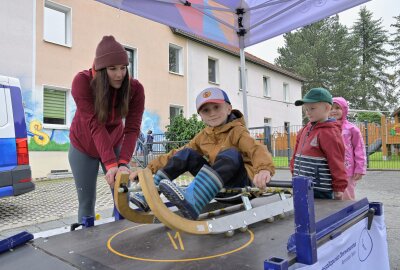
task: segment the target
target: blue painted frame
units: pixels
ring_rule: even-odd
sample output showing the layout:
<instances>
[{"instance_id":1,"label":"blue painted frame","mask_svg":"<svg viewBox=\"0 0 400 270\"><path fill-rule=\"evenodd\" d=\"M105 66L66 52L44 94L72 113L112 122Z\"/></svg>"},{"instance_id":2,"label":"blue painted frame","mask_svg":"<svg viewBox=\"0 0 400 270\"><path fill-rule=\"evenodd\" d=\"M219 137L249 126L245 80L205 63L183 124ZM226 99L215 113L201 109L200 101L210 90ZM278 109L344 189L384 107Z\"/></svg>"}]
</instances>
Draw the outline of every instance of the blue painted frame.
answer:
<instances>
[{"instance_id":1,"label":"blue painted frame","mask_svg":"<svg viewBox=\"0 0 400 270\"><path fill-rule=\"evenodd\" d=\"M28 231L23 231L23 232L16 234L5 239L0 241L0 254L16 247L24 244L33 239L33 234L26 232Z\"/></svg>"},{"instance_id":2,"label":"blue painted frame","mask_svg":"<svg viewBox=\"0 0 400 270\"><path fill-rule=\"evenodd\" d=\"M317 260L317 245L316 228L315 215L314 202L313 183L311 178L301 176L297 176L292 179L294 194L293 192L295 227L295 237L296 243L301 243L301 245L297 245L296 248L297 262L309 265L314 264Z\"/></svg>"},{"instance_id":3,"label":"blue painted frame","mask_svg":"<svg viewBox=\"0 0 400 270\"><path fill-rule=\"evenodd\" d=\"M317 241L328 234L365 212L370 208L369 202L365 197L359 201L357 201L350 205L340 210L334 214L322 219L316 223L316 239ZM288 251L293 252L297 251L296 245L295 234L290 236L288 243Z\"/></svg>"},{"instance_id":4,"label":"blue painted frame","mask_svg":"<svg viewBox=\"0 0 400 270\"><path fill-rule=\"evenodd\" d=\"M301 176L297 176L292 179L293 185L294 214L295 218L295 233L289 237L287 247L289 252L296 252L296 262L302 264L311 265L317 262L317 241L352 220L364 213L372 210L373 215L379 216L383 214L383 205L379 202L373 202L369 203L367 197L353 203L333 214L324 218L317 222L315 220L314 200L312 179ZM287 270L289 266L287 260L279 258L273 257L264 261L264 270ZM341 235L337 233L334 237Z\"/></svg>"}]
</instances>

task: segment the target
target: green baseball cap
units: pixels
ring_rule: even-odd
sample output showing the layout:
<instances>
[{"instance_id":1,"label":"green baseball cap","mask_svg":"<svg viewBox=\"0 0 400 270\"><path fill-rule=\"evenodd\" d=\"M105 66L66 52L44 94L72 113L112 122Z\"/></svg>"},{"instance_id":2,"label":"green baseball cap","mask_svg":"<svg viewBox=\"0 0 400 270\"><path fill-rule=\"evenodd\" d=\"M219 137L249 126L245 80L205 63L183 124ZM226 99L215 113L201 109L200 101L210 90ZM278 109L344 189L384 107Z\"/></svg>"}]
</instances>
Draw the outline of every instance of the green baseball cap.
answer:
<instances>
[{"instance_id":1,"label":"green baseball cap","mask_svg":"<svg viewBox=\"0 0 400 270\"><path fill-rule=\"evenodd\" d=\"M332 97L332 96L328 90L324 88L312 88L312 89L308 91L305 95L303 99L295 101L295 106L300 106L306 103L326 102L332 105L333 104Z\"/></svg>"}]
</instances>

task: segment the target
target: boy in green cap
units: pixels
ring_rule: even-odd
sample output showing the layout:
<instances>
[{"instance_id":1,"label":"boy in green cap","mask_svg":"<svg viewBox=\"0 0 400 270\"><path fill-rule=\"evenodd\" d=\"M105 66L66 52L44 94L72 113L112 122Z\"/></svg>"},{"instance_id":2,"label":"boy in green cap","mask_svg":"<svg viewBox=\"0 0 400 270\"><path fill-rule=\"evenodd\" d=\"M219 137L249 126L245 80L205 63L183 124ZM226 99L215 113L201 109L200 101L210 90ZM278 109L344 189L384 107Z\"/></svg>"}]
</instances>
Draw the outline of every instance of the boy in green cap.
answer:
<instances>
[{"instance_id":1,"label":"boy in green cap","mask_svg":"<svg viewBox=\"0 0 400 270\"><path fill-rule=\"evenodd\" d=\"M293 176L306 176L313 179L314 187L314 197L316 198L341 200L344 192L347 186L347 178L344 163L344 145L342 140L340 124L334 119L328 119L332 104L332 96L329 91L323 88L312 88L302 99L295 102L295 106L302 106L309 122L305 127L300 130L297 136L295 149L290 164L290 168Z\"/></svg>"}]
</instances>

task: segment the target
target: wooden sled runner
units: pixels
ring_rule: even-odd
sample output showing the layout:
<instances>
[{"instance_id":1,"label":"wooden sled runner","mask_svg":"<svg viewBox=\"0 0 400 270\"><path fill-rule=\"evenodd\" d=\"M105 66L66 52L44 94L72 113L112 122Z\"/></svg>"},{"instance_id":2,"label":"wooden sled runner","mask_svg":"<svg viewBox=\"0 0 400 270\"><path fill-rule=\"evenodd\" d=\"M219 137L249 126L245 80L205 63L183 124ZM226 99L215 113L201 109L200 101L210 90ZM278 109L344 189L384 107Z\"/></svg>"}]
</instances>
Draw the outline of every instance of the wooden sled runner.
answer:
<instances>
[{"instance_id":1,"label":"wooden sled runner","mask_svg":"<svg viewBox=\"0 0 400 270\"><path fill-rule=\"evenodd\" d=\"M114 199L115 205L120 214L126 219L133 222L138 223L154 223L156 217L152 214L141 211L136 211L129 207L129 201L128 192L119 192L119 188L125 189L124 187L128 188L129 179L129 175L126 173L118 173L116 177L115 187L114 192Z\"/></svg>"},{"instance_id":2,"label":"wooden sled runner","mask_svg":"<svg viewBox=\"0 0 400 270\"><path fill-rule=\"evenodd\" d=\"M292 198L288 198L282 193L279 194L279 200L267 204L257 203L255 198L251 204L247 197L242 205L236 205L219 211L224 213L231 212L222 216L215 216L208 214L201 214L199 220L190 220L180 216L169 209L162 200L155 185L151 171L147 168L139 172L139 181L142 191L151 210L152 214L143 213L132 209L129 207L126 193L123 194L119 193L117 187L115 190L115 202L120 213L130 221L142 223L153 223L155 217L166 226L173 230L194 234L217 234L224 233L231 236L236 229L243 231L247 230L247 226L263 220L273 220L274 217L282 215L293 210L293 202ZM128 183L117 179L116 186L122 183L126 185ZM118 205L125 202L124 206Z\"/></svg>"}]
</instances>

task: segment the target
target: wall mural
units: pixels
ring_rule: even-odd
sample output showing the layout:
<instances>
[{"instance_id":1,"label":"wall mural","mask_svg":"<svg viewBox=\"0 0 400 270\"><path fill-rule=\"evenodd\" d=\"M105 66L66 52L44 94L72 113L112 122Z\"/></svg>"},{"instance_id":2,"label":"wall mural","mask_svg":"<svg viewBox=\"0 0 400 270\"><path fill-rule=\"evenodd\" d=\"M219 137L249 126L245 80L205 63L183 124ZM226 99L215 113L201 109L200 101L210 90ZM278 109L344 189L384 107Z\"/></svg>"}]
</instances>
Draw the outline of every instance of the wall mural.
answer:
<instances>
[{"instance_id":1,"label":"wall mural","mask_svg":"<svg viewBox=\"0 0 400 270\"><path fill-rule=\"evenodd\" d=\"M143 115L141 127L141 132L144 132L142 133L147 134L148 130L152 130L153 134L161 134L165 133L160 129L160 116L157 114L153 112L146 110L145 110Z\"/></svg>"},{"instance_id":2,"label":"wall mural","mask_svg":"<svg viewBox=\"0 0 400 270\"><path fill-rule=\"evenodd\" d=\"M400 136L400 124L395 124L390 130L390 135L395 136Z\"/></svg>"},{"instance_id":3,"label":"wall mural","mask_svg":"<svg viewBox=\"0 0 400 270\"><path fill-rule=\"evenodd\" d=\"M28 134L33 138L35 143L40 146L46 146L50 141L50 137L45 132L41 131L42 129L42 123L37 120L34 120L30 122L29 127L29 132L32 134ZM53 135L54 131L53 133L52 131L52 137Z\"/></svg>"},{"instance_id":4,"label":"wall mural","mask_svg":"<svg viewBox=\"0 0 400 270\"><path fill-rule=\"evenodd\" d=\"M69 134L68 130L62 129L44 129L42 120L43 118L43 113L42 109L43 107L42 98L35 101L32 97L34 92L30 90L22 90L23 102L25 113L25 118L29 143L28 144L29 150L34 151L67 151L69 148ZM37 96L42 96L42 93L38 93ZM69 104L74 104L69 102L68 100ZM74 110L75 113L75 107Z\"/></svg>"},{"instance_id":5,"label":"wall mural","mask_svg":"<svg viewBox=\"0 0 400 270\"><path fill-rule=\"evenodd\" d=\"M42 120L43 118L43 112L42 110L43 106L42 99L38 99L41 101L34 101L32 97L33 95L31 90L22 90L23 102L25 114L28 138L29 142L28 146L30 151L68 151L70 143L69 136L69 131L65 129L52 129L44 128ZM148 130L152 130L154 134L164 134L160 126L160 117L158 114L145 110L142 121L141 130L145 135ZM69 96L68 104L70 104L70 112L67 114L68 118L67 122L70 124L75 113L76 109L75 103L70 95ZM37 96L42 96L42 94L38 92Z\"/></svg>"}]
</instances>

